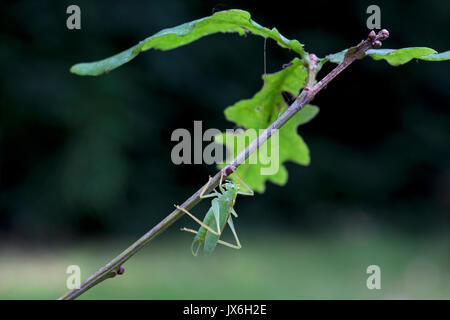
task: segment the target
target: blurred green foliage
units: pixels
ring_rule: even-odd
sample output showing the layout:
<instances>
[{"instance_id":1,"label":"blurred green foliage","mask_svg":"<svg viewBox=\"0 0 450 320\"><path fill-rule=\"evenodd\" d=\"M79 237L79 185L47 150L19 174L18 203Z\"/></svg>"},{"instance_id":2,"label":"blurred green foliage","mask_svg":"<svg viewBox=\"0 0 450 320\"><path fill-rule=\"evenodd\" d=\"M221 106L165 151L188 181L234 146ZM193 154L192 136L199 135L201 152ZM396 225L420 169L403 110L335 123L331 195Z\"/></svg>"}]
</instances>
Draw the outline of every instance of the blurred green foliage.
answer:
<instances>
[{"instance_id":1,"label":"blurred green foliage","mask_svg":"<svg viewBox=\"0 0 450 320\"><path fill-rule=\"evenodd\" d=\"M4 3L0 16L0 71L0 235L31 241L53 242L66 237L113 234L141 235L171 211L174 203L180 203L196 190L215 170L214 165L174 166L170 159L172 130L180 127L192 130L194 120L202 120L204 128L231 128L223 114L225 107L254 94L262 86L263 60L263 41L260 37L219 34L172 51L152 51L106 76L91 78L74 76L68 69L76 62L100 59L125 49L159 30L211 14L213 8L225 9L239 7L252 13L255 20L268 27L276 26L285 37L298 39L306 45L306 50L323 56L355 44L367 34L365 10L370 1L302 3L302 10L288 10L259 3L242 5L227 2L223 7L213 2L171 0L157 3L134 1L78 1L82 14L82 30L72 32L65 27L67 1L12 1ZM396 68L367 59L356 63L317 97L314 103L321 107L321 113L314 121L298 128L310 147L311 163L307 168L287 163L290 179L285 187L269 184L264 195L238 201L239 225L286 225L298 232L328 230L347 223L388 226L415 232L448 231L450 204L450 120L449 63L412 63ZM450 4L440 1L386 2L381 2L383 26L392 32L387 47L428 46L441 52L449 49L448 37ZM277 71L295 56L268 40L267 72Z\"/></svg>"},{"instance_id":2,"label":"blurred green foliage","mask_svg":"<svg viewBox=\"0 0 450 320\"><path fill-rule=\"evenodd\" d=\"M233 125L224 118L224 108L252 95L262 87L264 41L259 37L219 34L169 52L151 51L108 75L94 78L78 77L68 71L75 62L97 60L125 49L159 30L211 14L213 9L241 8L252 13L252 17L264 26L275 27L286 37L302 41L308 50L322 57L356 44L367 35L365 10L373 1L314 1L285 4L193 1L77 1L82 13L82 30L70 31L65 27L67 7L72 1L38 1L4 1L0 17L0 298L56 298L65 292L66 266L79 263L84 278L120 252L201 186L215 170L215 165L173 165L170 159L172 131L177 128L193 129L193 120L202 120L204 128L226 129ZM218 247L213 257L194 259L189 252L191 237L178 231L177 226L190 226L190 219L183 219L127 263L125 275L104 282L82 298L369 298L449 298L448 236L450 212L450 118L449 63L412 62L397 68L367 58L354 64L313 101L322 109L315 120L298 128L310 147L311 163L308 167L287 163L290 179L285 187L268 184L265 194L238 200L236 228L244 248L238 251ZM395 48L421 46L433 48L440 52L450 49L448 39L450 2L431 0L427 1L377 1L382 10L382 25L392 33L384 47ZM267 40L267 72L275 72L295 56ZM382 291L366 290L366 267L378 263L382 269ZM193 210L199 217L209 204L205 201ZM325 74L332 66L325 66L321 73Z\"/></svg>"},{"instance_id":3,"label":"blurred green foliage","mask_svg":"<svg viewBox=\"0 0 450 320\"><path fill-rule=\"evenodd\" d=\"M151 246L143 250L126 264L124 274L106 281L85 293L80 299L446 299L450 298L449 239L445 237L418 238L386 232L357 235L345 232L336 232L325 237L303 236L286 232L281 229L267 229L265 233L241 232L242 250L234 250L220 246L216 250L213 257L209 256L192 257L189 249L191 238L187 233L169 237L164 236ZM9 259L0 261L2 276L0 286L0 299L55 299L65 292L66 275L63 271L74 262L81 267L81 276L85 278L133 239L117 239L106 242L84 242L76 246L43 250L38 248L3 248ZM366 286L368 265L377 264L381 269L381 290L369 290Z\"/></svg>"}]
</instances>

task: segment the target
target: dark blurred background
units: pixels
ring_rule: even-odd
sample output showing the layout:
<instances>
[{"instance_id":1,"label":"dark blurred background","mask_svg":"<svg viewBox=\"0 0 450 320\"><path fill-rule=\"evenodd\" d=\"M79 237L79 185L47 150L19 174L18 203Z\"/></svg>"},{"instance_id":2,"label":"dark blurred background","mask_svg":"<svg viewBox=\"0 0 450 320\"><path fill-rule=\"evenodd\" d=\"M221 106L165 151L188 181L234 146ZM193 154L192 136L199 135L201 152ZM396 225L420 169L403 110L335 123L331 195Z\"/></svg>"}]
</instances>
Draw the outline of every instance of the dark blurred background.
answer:
<instances>
[{"instance_id":1,"label":"dark blurred background","mask_svg":"<svg viewBox=\"0 0 450 320\"><path fill-rule=\"evenodd\" d=\"M297 39L305 45L305 49L322 57L356 44L368 34L366 8L372 4L380 5L382 26L390 30L391 36L384 44L384 48L423 46L442 52L449 50L450 2L437 0L417 1L300 1L295 4L224 1L2 1L0 20L0 238L23 243L56 243L114 236L137 238L171 212L174 203L181 203L204 183L217 169L207 165L176 166L170 160L171 150L176 143L169 140L175 128L186 128L193 132L193 120L203 120L203 128L229 129L234 126L224 119L223 109L241 99L252 97L262 85L264 39L255 36L241 37L235 34L216 34L171 51L146 51L131 62L106 75L95 77L81 77L69 73L70 66L78 62L102 59L126 49L159 30L212 14L213 10L237 8L249 11L255 21L269 28L275 27L288 39ZM298 234L327 234L335 230L350 230L355 233L388 230L420 237L448 231L450 219L450 62L413 61L400 67L392 67L385 62L367 58L355 63L318 95L314 102L321 110L316 119L298 129L311 151L311 165L305 167L288 163L289 179L285 187L268 184L265 193L238 201L239 230L274 230L281 233L285 230ZM267 72L276 72L295 55L278 47L275 42L267 40ZM66 9L72 3L81 7L81 30L68 30ZM206 203L194 210L200 217ZM319 77L335 66L330 64L324 68ZM176 226L192 223L186 219Z\"/></svg>"}]
</instances>

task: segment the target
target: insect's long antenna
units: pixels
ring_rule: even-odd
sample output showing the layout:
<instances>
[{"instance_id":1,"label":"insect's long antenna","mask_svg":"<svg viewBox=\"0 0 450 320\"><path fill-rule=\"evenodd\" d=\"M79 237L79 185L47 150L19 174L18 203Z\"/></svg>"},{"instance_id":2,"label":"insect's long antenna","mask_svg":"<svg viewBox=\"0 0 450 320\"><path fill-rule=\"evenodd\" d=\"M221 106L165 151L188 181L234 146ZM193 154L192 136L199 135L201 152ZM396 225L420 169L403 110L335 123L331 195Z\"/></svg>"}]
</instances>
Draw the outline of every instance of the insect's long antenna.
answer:
<instances>
[{"instance_id":1,"label":"insect's long antenna","mask_svg":"<svg viewBox=\"0 0 450 320\"><path fill-rule=\"evenodd\" d=\"M250 167L250 163L248 161L245 165L244 169L242 170L241 170L242 172L242 176L243 174L244 178L247 172Z\"/></svg>"},{"instance_id":2,"label":"insect's long antenna","mask_svg":"<svg viewBox=\"0 0 450 320\"><path fill-rule=\"evenodd\" d=\"M264 66L263 83L264 91L263 102L261 112L259 128L261 128L264 118L265 105L266 95L266 91L265 80L267 75L266 60L266 48L267 38L264 38L264 56L263 54L264 60Z\"/></svg>"},{"instance_id":3,"label":"insect's long antenna","mask_svg":"<svg viewBox=\"0 0 450 320\"><path fill-rule=\"evenodd\" d=\"M234 177L235 176L238 180L238 181L244 185L252 196L254 194L254 192L241 178L237 175L236 170L233 170Z\"/></svg>"}]
</instances>

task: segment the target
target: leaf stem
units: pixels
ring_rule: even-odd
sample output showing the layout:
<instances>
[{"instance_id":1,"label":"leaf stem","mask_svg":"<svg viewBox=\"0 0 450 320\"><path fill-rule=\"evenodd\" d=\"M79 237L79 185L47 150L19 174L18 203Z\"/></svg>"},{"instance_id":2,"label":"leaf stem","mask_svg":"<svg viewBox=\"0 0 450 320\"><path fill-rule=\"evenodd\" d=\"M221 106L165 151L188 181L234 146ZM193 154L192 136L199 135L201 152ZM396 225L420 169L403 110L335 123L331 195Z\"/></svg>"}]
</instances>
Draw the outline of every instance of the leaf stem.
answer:
<instances>
[{"instance_id":1,"label":"leaf stem","mask_svg":"<svg viewBox=\"0 0 450 320\"><path fill-rule=\"evenodd\" d=\"M374 46L375 42L387 38L386 34L387 30L381 30L376 37L370 36L355 47L350 49L344 60L322 79L315 84L315 78L318 71L317 57L313 54L310 54L306 62L308 69L307 83L305 87L296 99L282 115L276 120L256 139L244 150L226 167L221 170L225 170L230 166L238 167L241 164L290 119L307 104L314 99L315 95L331 81L341 72L357 59L363 56L366 52ZM175 210L125 250L112 260L89 277L81 284L79 289L72 289L58 299L63 300L71 300L76 298L88 290L101 282L118 274L122 274L124 270L122 265L157 236L164 231L176 221L183 216L183 212L177 209ZM198 190L180 206L188 211L201 201L200 194L205 186L203 186ZM220 170L211 180L208 185L206 191L208 193L218 186L221 172Z\"/></svg>"}]
</instances>

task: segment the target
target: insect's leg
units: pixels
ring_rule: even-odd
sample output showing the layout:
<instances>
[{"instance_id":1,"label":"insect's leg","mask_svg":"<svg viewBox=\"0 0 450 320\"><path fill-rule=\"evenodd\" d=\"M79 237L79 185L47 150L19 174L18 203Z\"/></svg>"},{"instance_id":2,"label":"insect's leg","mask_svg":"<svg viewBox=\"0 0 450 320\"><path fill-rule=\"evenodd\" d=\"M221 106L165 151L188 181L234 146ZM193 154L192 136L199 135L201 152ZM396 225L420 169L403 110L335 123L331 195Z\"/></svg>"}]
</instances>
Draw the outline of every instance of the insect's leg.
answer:
<instances>
[{"instance_id":1,"label":"insect's leg","mask_svg":"<svg viewBox=\"0 0 450 320\"><path fill-rule=\"evenodd\" d=\"M200 194L200 197L203 197L204 194L211 181L212 177L211 179L211 176L209 176L209 179L207 183L202 190Z\"/></svg>"},{"instance_id":2,"label":"insect's leg","mask_svg":"<svg viewBox=\"0 0 450 320\"><path fill-rule=\"evenodd\" d=\"M200 250L201 242L199 241L195 241L195 239L192 243L191 247L191 251L194 257L198 255L199 248ZM196 234L199 232L192 229L185 228L181 228L180 230ZM196 248L193 247L197 244L198 244Z\"/></svg>"},{"instance_id":3,"label":"insect's leg","mask_svg":"<svg viewBox=\"0 0 450 320\"><path fill-rule=\"evenodd\" d=\"M220 196L220 193L216 192L213 192L215 193L211 193L206 195L200 195L200 198L205 199L203 198L208 198Z\"/></svg>"},{"instance_id":4,"label":"insect's leg","mask_svg":"<svg viewBox=\"0 0 450 320\"><path fill-rule=\"evenodd\" d=\"M191 251L193 255L193 256L197 256L202 242L194 240L192 243L191 247ZM179 230L196 234L199 232L197 231L192 229L186 228L182 228ZM194 249L195 244L198 244L196 248Z\"/></svg>"},{"instance_id":5,"label":"insect's leg","mask_svg":"<svg viewBox=\"0 0 450 320\"><path fill-rule=\"evenodd\" d=\"M235 217L237 218L238 216L236 212L232 206L231 208L231 212L234 216Z\"/></svg>"},{"instance_id":6,"label":"insect's leg","mask_svg":"<svg viewBox=\"0 0 450 320\"><path fill-rule=\"evenodd\" d=\"M222 186L224 173L224 169L222 169L220 175L219 186L218 184L219 189L223 194L224 192L224 190Z\"/></svg>"},{"instance_id":7,"label":"insect's leg","mask_svg":"<svg viewBox=\"0 0 450 320\"><path fill-rule=\"evenodd\" d=\"M228 224L233 234L236 241L236 244L234 245L230 243L220 240L217 241L217 243L227 246L234 249L241 249L242 246L241 245L236 232L233 224L231 216L228 220Z\"/></svg>"},{"instance_id":8,"label":"insect's leg","mask_svg":"<svg viewBox=\"0 0 450 320\"><path fill-rule=\"evenodd\" d=\"M184 231L196 234L199 233L195 230L191 229L184 227L179 230Z\"/></svg>"},{"instance_id":9,"label":"insect's leg","mask_svg":"<svg viewBox=\"0 0 450 320\"><path fill-rule=\"evenodd\" d=\"M239 249L241 248L241 245L239 239L235 230L233 222L231 216L228 220L228 224L235 238L236 242L236 248Z\"/></svg>"},{"instance_id":10,"label":"insect's leg","mask_svg":"<svg viewBox=\"0 0 450 320\"><path fill-rule=\"evenodd\" d=\"M239 244L240 245L235 245L224 241L219 239L218 241L217 239L217 243L231 248L234 249L241 249L241 245Z\"/></svg>"},{"instance_id":11,"label":"insect's leg","mask_svg":"<svg viewBox=\"0 0 450 320\"><path fill-rule=\"evenodd\" d=\"M185 209L177 205L175 205L176 208L181 211L187 214L195 221L203 227L207 229L209 231L218 236L220 236L220 232L218 233L212 229L207 225L205 224L188 211Z\"/></svg>"},{"instance_id":12,"label":"insect's leg","mask_svg":"<svg viewBox=\"0 0 450 320\"><path fill-rule=\"evenodd\" d=\"M237 175L235 171L234 174L234 175L239 181L241 183L246 187L248 191L247 192L243 191L238 191L237 193L241 195L247 195L252 196L254 195L254 191Z\"/></svg>"},{"instance_id":13,"label":"insect's leg","mask_svg":"<svg viewBox=\"0 0 450 320\"><path fill-rule=\"evenodd\" d=\"M207 183L203 188L199 196L200 198L204 198L215 197L219 195L219 193L215 190L213 190L217 192L213 193L212 193L205 195L204 194L212 179L210 176L209 179Z\"/></svg>"}]
</instances>

